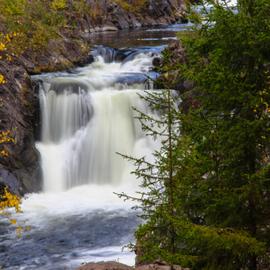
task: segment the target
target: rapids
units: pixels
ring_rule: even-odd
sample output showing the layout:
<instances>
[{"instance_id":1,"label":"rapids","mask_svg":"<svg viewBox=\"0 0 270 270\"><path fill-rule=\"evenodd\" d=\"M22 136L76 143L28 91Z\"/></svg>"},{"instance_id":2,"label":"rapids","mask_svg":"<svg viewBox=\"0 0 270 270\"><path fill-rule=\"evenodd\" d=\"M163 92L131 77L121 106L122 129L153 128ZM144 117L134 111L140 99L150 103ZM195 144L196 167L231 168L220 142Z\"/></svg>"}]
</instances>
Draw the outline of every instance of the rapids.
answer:
<instances>
[{"instance_id":1,"label":"rapids","mask_svg":"<svg viewBox=\"0 0 270 270\"><path fill-rule=\"evenodd\" d=\"M126 192L131 195L138 191L139 180L130 173L133 166L116 153L139 157L146 156L149 160L153 159L152 152L159 147L159 143L146 136L141 130L140 124L135 118L134 107L148 114L152 113L139 96L145 90L153 91L153 84L150 78L154 79L159 75L153 71L152 63L154 58L159 57L167 41L175 38L176 31L185 30L182 24L164 29L135 32L131 36L136 39L135 44L148 45L128 48L125 45L130 43L130 33L126 36L126 40L117 39L124 49L114 49L104 46L96 46L92 52L94 63L69 71L32 76L40 85L41 135L35 146L40 153L43 176L43 191L38 194L28 194L23 200L21 214L14 214L19 226L31 226L30 231L24 231L19 238L15 232L16 226L10 226L8 220L2 219L0 223L0 268L8 270L55 270L74 269L82 263L91 261L114 260L133 265L135 255L126 250L122 251L122 247L132 241L135 228L140 222L136 212L131 210L132 202L122 202L114 193ZM96 44L102 42L108 46L108 40L98 36Z\"/></svg>"},{"instance_id":2,"label":"rapids","mask_svg":"<svg viewBox=\"0 0 270 270\"><path fill-rule=\"evenodd\" d=\"M44 186L44 192L61 192L77 186L89 184L118 186L131 182L126 162L118 153L129 155L150 155L153 151L153 142L141 132L139 123L135 120L133 106L145 113L149 113L146 105L140 99L138 95L148 85L146 76L141 83L130 85L120 82L123 75L128 74L134 77L138 74L150 71L153 58L157 56L154 52L136 53L131 60L124 63L105 63L103 56L97 56L94 63L86 67L77 70L73 76L64 73L52 78L43 78L40 91L42 126L41 142L37 143L37 147L41 154L41 161L43 170Z\"/></svg>"}]
</instances>

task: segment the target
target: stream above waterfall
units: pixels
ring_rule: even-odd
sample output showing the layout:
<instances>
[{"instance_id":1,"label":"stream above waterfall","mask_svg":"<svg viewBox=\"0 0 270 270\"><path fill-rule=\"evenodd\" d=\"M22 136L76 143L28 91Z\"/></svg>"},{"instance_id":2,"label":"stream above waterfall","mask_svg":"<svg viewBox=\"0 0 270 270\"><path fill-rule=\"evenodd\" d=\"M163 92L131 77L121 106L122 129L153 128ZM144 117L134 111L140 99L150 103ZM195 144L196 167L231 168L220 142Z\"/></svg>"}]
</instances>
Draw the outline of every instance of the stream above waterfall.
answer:
<instances>
[{"instance_id":1,"label":"stream above waterfall","mask_svg":"<svg viewBox=\"0 0 270 270\"><path fill-rule=\"evenodd\" d=\"M139 189L139 180L129 173L133 170L133 166L116 153L138 157L145 156L149 161L153 160L152 152L159 147L159 142L153 140L142 132L133 107L147 114L153 114L137 93L143 94L144 90L153 91L153 81L158 75L153 69L153 60L159 56L169 41L176 38L176 32L184 30L190 25L176 25L167 27L105 34L96 36L93 41L96 45L92 51L94 62L88 65L64 72L58 72L33 76L33 80L39 81L41 121L40 139L35 144L39 152L43 176L43 191L38 194L27 194L22 203L22 213L14 215L18 222L18 226L31 226L30 231L23 231L20 238L16 233L16 226L10 225L8 220L2 220L0 224L0 268L8 270L55 270L74 269L83 263L93 261L114 260L134 266L135 255L122 247L134 241L133 233L141 221L134 210L130 210L134 203L121 201L115 194L125 192L132 195Z\"/></svg>"}]
</instances>

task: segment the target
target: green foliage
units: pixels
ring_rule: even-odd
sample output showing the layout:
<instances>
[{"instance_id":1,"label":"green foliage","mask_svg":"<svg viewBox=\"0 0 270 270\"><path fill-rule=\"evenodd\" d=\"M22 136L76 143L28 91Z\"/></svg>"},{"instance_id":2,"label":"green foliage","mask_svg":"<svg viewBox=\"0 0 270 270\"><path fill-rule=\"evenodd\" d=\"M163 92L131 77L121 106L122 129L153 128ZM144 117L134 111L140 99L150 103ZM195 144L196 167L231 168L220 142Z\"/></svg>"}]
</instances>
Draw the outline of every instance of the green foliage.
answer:
<instances>
[{"instance_id":1,"label":"green foliage","mask_svg":"<svg viewBox=\"0 0 270 270\"><path fill-rule=\"evenodd\" d=\"M66 0L53 0L51 3L51 5L52 9L57 10L61 10L67 8L67 4Z\"/></svg>"},{"instance_id":2,"label":"green foliage","mask_svg":"<svg viewBox=\"0 0 270 270\"><path fill-rule=\"evenodd\" d=\"M146 6L147 2L147 0L114 0L113 2L117 3L119 5L124 9L130 12L138 12L142 10Z\"/></svg>"},{"instance_id":3,"label":"green foliage","mask_svg":"<svg viewBox=\"0 0 270 270\"><path fill-rule=\"evenodd\" d=\"M39 50L45 47L49 41L49 40L57 37L59 29L65 25L65 18L62 10L64 1L54 1L50 3L47 3L41 0L32 1L22 0L9 1L0 0L0 5L1 13L0 20L4 25L4 31L7 33L17 32L16 42L11 42L8 50L15 54L20 54L24 52L28 49L35 50Z\"/></svg>"},{"instance_id":4,"label":"green foliage","mask_svg":"<svg viewBox=\"0 0 270 270\"><path fill-rule=\"evenodd\" d=\"M95 25L102 24L106 19L107 10L100 1L92 1L78 0L74 1L60 0L49 0L51 1L37 0L33 1L29 0L0 0L0 8L1 12L0 16L1 32L4 35L16 32L17 36L16 41L12 42L7 49L8 49L11 54L19 55L24 53L28 50L37 52L47 47L49 41L54 39L61 38L67 34L72 35L72 31L78 27L80 27L80 17L90 21ZM120 0L112 1L118 4L127 11L135 13L141 11L145 6L147 2L146 0L132 0L128 1Z\"/></svg>"},{"instance_id":5,"label":"green foliage","mask_svg":"<svg viewBox=\"0 0 270 270\"><path fill-rule=\"evenodd\" d=\"M138 208L142 211L141 217L149 221L137 231L137 238L139 242L143 242L147 247L147 251L142 245L141 251L148 257L139 259L146 260L155 259L153 255L156 251L160 251L159 246L162 245L163 249L175 254L176 234L175 228L173 224L173 220L167 219L167 215L173 217L176 212L176 201L174 189L176 188L177 166L177 157L175 156L178 143L180 136L178 108L175 102L176 97L174 92L170 90L162 91L148 91L140 97L150 106L152 111L151 115L135 110L138 114L138 118L146 134L158 140L161 146L154 154L155 162L151 162L144 157L137 159L132 157L124 156L127 159L133 162L136 168L133 173L142 180L141 185L142 191L138 192L138 198L130 197L124 193L119 196L127 199L131 199L139 202ZM149 235L156 238L151 242Z\"/></svg>"},{"instance_id":6,"label":"green foliage","mask_svg":"<svg viewBox=\"0 0 270 270\"><path fill-rule=\"evenodd\" d=\"M23 15L25 4L26 6L26 0L8 0L4 1L0 1L1 12L1 16L10 16L19 15Z\"/></svg>"}]
</instances>

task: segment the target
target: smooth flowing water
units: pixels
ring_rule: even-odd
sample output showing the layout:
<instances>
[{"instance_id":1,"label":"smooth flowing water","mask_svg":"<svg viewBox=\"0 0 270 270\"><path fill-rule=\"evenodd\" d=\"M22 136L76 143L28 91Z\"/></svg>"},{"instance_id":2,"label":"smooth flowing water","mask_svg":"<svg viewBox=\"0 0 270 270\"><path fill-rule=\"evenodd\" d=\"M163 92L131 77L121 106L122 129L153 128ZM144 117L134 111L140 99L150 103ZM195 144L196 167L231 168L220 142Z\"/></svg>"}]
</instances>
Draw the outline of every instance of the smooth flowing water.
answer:
<instances>
[{"instance_id":1,"label":"smooth flowing water","mask_svg":"<svg viewBox=\"0 0 270 270\"><path fill-rule=\"evenodd\" d=\"M59 75L59 77L44 79L48 81L41 90L42 132L42 141L36 145L41 154L44 179L44 192L61 192L77 186L92 184L118 186L124 184L129 177L126 173L126 165L124 159L116 153L129 155L133 154L147 155L152 152L152 146L148 139L142 133L139 126L134 117L133 106L147 113L147 109L138 96L137 92L144 88L144 84L137 84L129 86L127 84L117 83L116 80L125 73L133 72L134 76L143 69L147 72L151 65L154 53L139 53L134 59L124 64L120 63L105 63L103 58L99 56L94 63L87 67L77 70L78 74L65 76L66 74Z\"/></svg>"},{"instance_id":2,"label":"smooth flowing water","mask_svg":"<svg viewBox=\"0 0 270 270\"><path fill-rule=\"evenodd\" d=\"M147 114L152 113L144 102L139 98L138 93L142 94L145 89L153 89L153 84L149 77L154 78L158 75L152 71L152 63L154 58L159 56L164 47L164 40L174 39L176 30L183 30L181 24L178 28L174 26L166 29L149 30L132 35L144 45L151 40L160 43L149 46L142 46L117 50L98 46L93 50L94 62L90 65L67 72L40 75L32 79L40 81L41 133L41 137L36 146L40 153L43 176L43 192L39 194L29 194L23 201L22 207L23 213L15 215L20 226L31 225L31 231L23 232L20 238L16 235L14 226L7 226L8 221L0 223L0 266L8 270L25 269L29 270L33 269L48 270L74 269L82 263L92 261L115 260L132 265L134 261L134 254L122 250L123 246L134 240L133 233L140 221L136 212L132 211L130 202L124 202L113 193L125 192L132 195L138 190L139 180L130 174L133 166L116 153L140 157L145 156L151 161L153 150L159 147L158 143L143 134L139 123L135 118L134 107ZM119 39L120 44L125 45L125 40Z\"/></svg>"}]
</instances>

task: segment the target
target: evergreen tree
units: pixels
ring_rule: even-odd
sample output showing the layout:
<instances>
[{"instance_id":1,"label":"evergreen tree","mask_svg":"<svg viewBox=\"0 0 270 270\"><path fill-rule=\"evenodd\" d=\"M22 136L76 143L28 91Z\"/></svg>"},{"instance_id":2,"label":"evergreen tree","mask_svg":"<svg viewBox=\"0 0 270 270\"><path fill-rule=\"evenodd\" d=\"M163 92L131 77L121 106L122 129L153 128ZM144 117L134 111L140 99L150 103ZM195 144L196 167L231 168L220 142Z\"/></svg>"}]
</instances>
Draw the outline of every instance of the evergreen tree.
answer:
<instances>
[{"instance_id":1,"label":"evergreen tree","mask_svg":"<svg viewBox=\"0 0 270 270\"><path fill-rule=\"evenodd\" d=\"M184 41L188 61L181 66L183 78L194 82L193 97L198 105L182 115L182 133L189 137L192 143L195 157L188 166L196 167L198 172L179 177L180 187L178 191L181 207L185 214L190 225L185 232L188 236L193 231L191 239L183 234L180 243L184 241L186 248L185 253L196 257L191 261L194 269L258 269L265 259L265 264L269 267L269 224L269 144L270 140L269 133L269 53L270 21L267 15L270 11L270 1L259 0L255 1L244 0L239 2L237 13L226 6L212 2L214 7L207 17L208 21L204 22L197 30ZM187 93L183 93L181 98L185 101Z\"/></svg>"},{"instance_id":2,"label":"evergreen tree","mask_svg":"<svg viewBox=\"0 0 270 270\"><path fill-rule=\"evenodd\" d=\"M183 40L187 61L177 66L181 71L181 77L195 82L191 93L180 93L185 106L192 96L197 106L191 106L180 113L174 109L174 103L168 96L169 91L143 96L161 115L161 119L156 119L144 114L139 115L143 126L152 135L162 137L162 148L155 153L156 162L152 164L143 159L132 159L138 167L134 174L143 179L144 191L139 199L146 222L138 229L136 234L141 261L165 260L172 264L176 263L196 269L231 270L249 269L253 270L269 268L270 234L270 210L269 206L270 192L270 154L269 150L270 140L269 132L270 124L270 50L270 2L266 0L241 0L237 12L212 0L213 7L202 24L194 30L193 34ZM147 126L146 121L152 123Z\"/></svg>"},{"instance_id":3,"label":"evergreen tree","mask_svg":"<svg viewBox=\"0 0 270 270\"><path fill-rule=\"evenodd\" d=\"M134 174L142 181L140 186L142 191L138 192L138 197L131 197L126 194L118 194L122 198L135 200L139 203L136 209L141 209L141 217L147 221L144 225L141 225L137 231L138 244L136 248L140 245L145 256L138 259L150 261L158 258L163 259L164 257L171 256L176 253L176 233L172 218L176 213L176 195L175 190L177 171L176 162L176 150L180 136L180 129L178 107L176 101L177 97L172 90L163 90L161 91L147 91L142 95L140 95L141 99L148 104L153 113L150 115L134 109L137 113L137 117L140 122L145 133L150 136L159 141L160 147L153 153L154 157L154 162L150 162L146 157L136 158L128 156L122 156L131 161L135 166ZM163 256L159 256L160 252L164 252ZM147 237L147 241L143 240Z\"/></svg>"}]
</instances>

